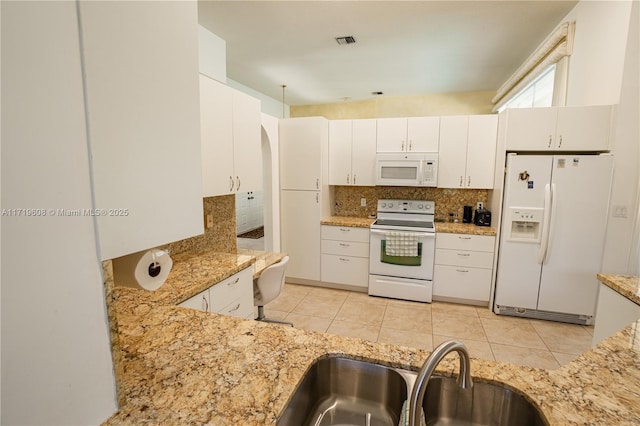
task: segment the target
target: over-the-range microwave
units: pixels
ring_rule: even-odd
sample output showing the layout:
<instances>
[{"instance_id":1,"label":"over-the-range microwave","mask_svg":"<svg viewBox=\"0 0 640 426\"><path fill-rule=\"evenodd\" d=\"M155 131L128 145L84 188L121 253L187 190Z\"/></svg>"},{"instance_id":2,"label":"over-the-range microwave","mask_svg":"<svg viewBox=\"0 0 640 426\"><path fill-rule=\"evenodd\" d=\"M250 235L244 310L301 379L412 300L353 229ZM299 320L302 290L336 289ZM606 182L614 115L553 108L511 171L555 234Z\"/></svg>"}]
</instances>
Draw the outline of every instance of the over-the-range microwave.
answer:
<instances>
[{"instance_id":1,"label":"over-the-range microwave","mask_svg":"<svg viewBox=\"0 0 640 426\"><path fill-rule=\"evenodd\" d=\"M382 153L377 155L376 160L376 185L385 186L406 186L437 187L438 153Z\"/></svg>"}]
</instances>

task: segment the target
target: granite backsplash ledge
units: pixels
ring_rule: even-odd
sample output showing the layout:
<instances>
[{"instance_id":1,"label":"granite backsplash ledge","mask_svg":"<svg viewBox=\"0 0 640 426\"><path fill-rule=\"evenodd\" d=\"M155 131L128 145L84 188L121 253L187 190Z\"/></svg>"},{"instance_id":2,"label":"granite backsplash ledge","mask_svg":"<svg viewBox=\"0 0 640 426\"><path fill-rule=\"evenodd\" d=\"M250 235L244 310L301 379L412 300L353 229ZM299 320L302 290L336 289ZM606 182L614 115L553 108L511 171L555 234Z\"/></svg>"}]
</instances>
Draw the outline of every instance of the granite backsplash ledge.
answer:
<instances>
[{"instance_id":1,"label":"granite backsplash ledge","mask_svg":"<svg viewBox=\"0 0 640 426\"><path fill-rule=\"evenodd\" d=\"M435 221L444 221L449 219L449 213L457 214L458 221L462 221L463 207L468 204L475 210L477 202L481 202L486 206L489 195L489 190L483 189L455 189L412 187L400 187L378 186L374 187L364 186L334 186L334 199L333 214L338 216L366 217L376 214L377 200L385 199L431 200L435 202ZM366 198L366 207L361 207L361 198Z\"/></svg>"}]
</instances>

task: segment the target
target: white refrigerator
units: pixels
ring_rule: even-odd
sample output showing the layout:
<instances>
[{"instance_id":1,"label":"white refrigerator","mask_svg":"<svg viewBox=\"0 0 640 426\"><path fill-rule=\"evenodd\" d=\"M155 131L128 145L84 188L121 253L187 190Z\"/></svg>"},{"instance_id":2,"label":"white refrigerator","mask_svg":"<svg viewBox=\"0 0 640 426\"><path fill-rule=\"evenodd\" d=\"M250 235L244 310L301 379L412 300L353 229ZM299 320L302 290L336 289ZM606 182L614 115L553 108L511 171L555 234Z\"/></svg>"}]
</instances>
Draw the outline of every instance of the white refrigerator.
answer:
<instances>
[{"instance_id":1,"label":"white refrigerator","mask_svg":"<svg viewBox=\"0 0 640 426\"><path fill-rule=\"evenodd\" d=\"M494 313L582 324L592 324L599 290L596 275L600 270L602 260L613 168L613 157L609 155L525 155L509 154L507 158L495 296Z\"/></svg>"}]
</instances>

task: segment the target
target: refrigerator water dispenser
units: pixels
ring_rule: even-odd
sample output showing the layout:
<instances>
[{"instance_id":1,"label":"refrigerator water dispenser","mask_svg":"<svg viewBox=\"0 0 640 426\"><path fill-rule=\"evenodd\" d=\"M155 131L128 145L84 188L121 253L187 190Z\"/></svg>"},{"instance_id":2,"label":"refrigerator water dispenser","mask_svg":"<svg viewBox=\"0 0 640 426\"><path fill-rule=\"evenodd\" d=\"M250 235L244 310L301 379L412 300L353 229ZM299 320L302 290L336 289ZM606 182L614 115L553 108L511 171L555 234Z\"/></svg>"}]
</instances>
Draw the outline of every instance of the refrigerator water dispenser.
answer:
<instances>
[{"instance_id":1,"label":"refrigerator water dispenser","mask_svg":"<svg viewBox=\"0 0 640 426\"><path fill-rule=\"evenodd\" d=\"M543 208L525 208L513 207L509 209L511 225L508 239L512 241L529 242L535 243L540 242L541 232L541 226L544 210Z\"/></svg>"}]
</instances>

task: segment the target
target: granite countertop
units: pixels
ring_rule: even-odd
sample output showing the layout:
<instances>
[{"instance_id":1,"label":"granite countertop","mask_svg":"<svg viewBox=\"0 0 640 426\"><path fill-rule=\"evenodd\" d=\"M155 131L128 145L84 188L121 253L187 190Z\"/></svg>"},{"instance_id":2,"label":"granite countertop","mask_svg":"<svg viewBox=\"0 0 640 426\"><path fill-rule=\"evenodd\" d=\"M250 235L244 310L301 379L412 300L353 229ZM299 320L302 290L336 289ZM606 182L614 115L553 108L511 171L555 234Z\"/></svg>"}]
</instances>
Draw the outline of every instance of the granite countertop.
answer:
<instances>
[{"instance_id":1,"label":"granite countertop","mask_svg":"<svg viewBox=\"0 0 640 426\"><path fill-rule=\"evenodd\" d=\"M465 223L456 223L440 222L436 222L435 225L436 229L436 233L447 233L466 234L473 235L496 236L496 229L492 227L484 226L476 226L475 224Z\"/></svg>"},{"instance_id":2,"label":"granite countertop","mask_svg":"<svg viewBox=\"0 0 640 426\"><path fill-rule=\"evenodd\" d=\"M354 227L369 228L372 223L377 219L373 218L355 217L339 216L332 216L330 217L324 218L321 220L321 224L324 225L339 226Z\"/></svg>"},{"instance_id":3,"label":"granite countertop","mask_svg":"<svg viewBox=\"0 0 640 426\"><path fill-rule=\"evenodd\" d=\"M161 306L142 316L128 316L120 322L120 333L125 359L124 388L128 402L105 425L148 424L273 425L310 364L319 357L337 355L377 362L395 367L417 370L428 355L428 351L308 331L276 325L212 314L174 306ZM562 368L552 371L517 366L503 363L472 359L472 374L475 380L504 383L524 393L539 406L551 425L637 425L640 421L640 322L622 330ZM439 374L452 375L457 371L457 359L448 356L438 367Z\"/></svg>"},{"instance_id":4,"label":"granite countertop","mask_svg":"<svg viewBox=\"0 0 640 426\"><path fill-rule=\"evenodd\" d=\"M139 290L121 289L116 294L120 343L124 361L122 383L127 402L105 425L150 424L273 425L309 366L319 357L337 355L377 362L390 366L417 370L428 356L425 350L378 343L207 313L163 303L177 297L173 291L163 290L171 295L155 300ZM472 359L472 374L476 380L503 383L524 393L539 406L551 425L635 425L640 423L640 321L623 329L563 367L550 371L476 359ZM214 270L196 272L196 278L232 274L212 261L221 259L231 271L255 260L246 254L227 255L204 253L184 258L193 266L208 265ZM457 372L457 359L449 357L437 367L440 374L451 375ZM176 265L181 277L189 279L187 271ZM195 287L185 286L187 293L196 292Z\"/></svg>"},{"instance_id":5,"label":"granite countertop","mask_svg":"<svg viewBox=\"0 0 640 426\"><path fill-rule=\"evenodd\" d=\"M640 277L636 276L609 274L598 274L597 276L598 280L626 298L638 305L640 305Z\"/></svg>"}]
</instances>

